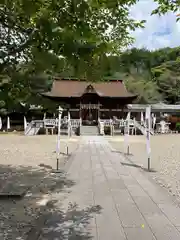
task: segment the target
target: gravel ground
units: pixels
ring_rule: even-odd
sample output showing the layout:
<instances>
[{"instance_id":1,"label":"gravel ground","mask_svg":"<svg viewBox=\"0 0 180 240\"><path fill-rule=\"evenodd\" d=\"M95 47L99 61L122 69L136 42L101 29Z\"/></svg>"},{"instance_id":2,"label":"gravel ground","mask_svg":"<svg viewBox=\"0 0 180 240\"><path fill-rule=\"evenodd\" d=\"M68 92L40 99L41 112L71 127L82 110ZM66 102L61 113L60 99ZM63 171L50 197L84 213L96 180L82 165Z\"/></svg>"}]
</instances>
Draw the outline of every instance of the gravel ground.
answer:
<instances>
[{"instance_id":1,"label":"gravel ground","mask_svg":"<svg viewBox=\"0 0 180 240\"><path fill-rule=\"evenodd\" d=\"M64 176L59 176L51 173L52 168L56 168L56 136L29 136L29 137L16 134L0 134L0 239L7 240L11 239L16 240L26 240L28 232L34 227L35 221L46 209L44 205L48 200L52 200L51 195L54 193L62 192L65 186L71 186L73 183ZM69 155L78 148L78 138L74 137L69 139L66 137L61 137L61 164L68 160L66 155L68 145ZM4 198L1 193L4 192L18 191L24 185L29 188L24 198L20 200L16 199ZM35 240L35 236L31 238Z\"/></svg>"},{"instance_id":2,"label":"gravel ground","mask_svg":"<svg viewBox=\"0 0 180 240\"><path fill-rule=\"evenodd\" d=\"M170 192L180 200L180 134L172 135L167 135L161 135L151 136L151 166L154 172L148 173L154 179L162 186L167 188L169 192ZM130 159L133 163L141 166L142 167L147 168L147 159L146 142L144 136L129 136L130 146L130 153L133 155L130 155ZM124 138L122 137L113 137L108 139L112 146L116 151L124 153L126 148L125 149Z\"/></svg>"},{"instance_id":3,"label":"gravel ground","mask_svg":"<svg viewBox=\"0 0 180 240\"><path fill-rule=\"evenodd\" d=\"M57 140L56 136L49 135L49 136L44 135L32 136L26 136L15 134L2 134L0 137L0 151L1 155L0 160L0 164L8 164L18 166L16 165L31 166L36 167L42 164L48 165L54 167L56 162L56 152L55 154L56 146L56 140ZM78 144L78 138L74 137L69 139L69 141L67 137L63 136L61 139L60 145L61 153L62 158L67 151L67 145L68 147L69 154L73 152L77 148Z\"/></svg>"}]
</instances>

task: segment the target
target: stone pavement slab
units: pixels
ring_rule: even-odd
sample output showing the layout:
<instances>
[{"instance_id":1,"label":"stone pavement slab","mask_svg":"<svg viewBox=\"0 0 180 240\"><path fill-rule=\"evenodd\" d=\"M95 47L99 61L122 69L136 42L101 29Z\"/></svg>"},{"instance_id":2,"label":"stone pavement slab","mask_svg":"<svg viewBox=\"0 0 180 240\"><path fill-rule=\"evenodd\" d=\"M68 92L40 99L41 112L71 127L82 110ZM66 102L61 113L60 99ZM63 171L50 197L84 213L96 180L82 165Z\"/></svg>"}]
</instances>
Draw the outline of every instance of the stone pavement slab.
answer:
<instances>
[{"instance_id":1,"label":"stone pavement slab","mask_svg":"<svg viewBox=\"0 0 180 240\"><path fill-rule=\"evenodd\" d=\"M138 169L130 168L120 163L124 160L118 154L114 153L105 138L97 136L95 137L90 136L88 137L83 137L80 145L74 154L72 163L67 173L67 177L76 183L64 193L63 201L61 200L62 194L53 198L57 201L56 206L56 217L54 212L48 222L42 230L41 239L58 239L69 239L73 240L78 239L86 240L90 239L97 240L164 240L180 240L180 209L174 205L172 198L156 184L150 181L146 175L141 173Z\"/></svg>"},{"instance_id":2,"label":"stone pavement slab","mask_svg":"<svg viewBox=\"0 0 180 240\"><path fill-rule=\"evenodd\" d=\"M150 228L146 226L145 228L139 227L124 228L125 233L128 240L144 239L145 240L154 240L156 239L152 232L151 232Z\"/></svg>"}]
</instances>

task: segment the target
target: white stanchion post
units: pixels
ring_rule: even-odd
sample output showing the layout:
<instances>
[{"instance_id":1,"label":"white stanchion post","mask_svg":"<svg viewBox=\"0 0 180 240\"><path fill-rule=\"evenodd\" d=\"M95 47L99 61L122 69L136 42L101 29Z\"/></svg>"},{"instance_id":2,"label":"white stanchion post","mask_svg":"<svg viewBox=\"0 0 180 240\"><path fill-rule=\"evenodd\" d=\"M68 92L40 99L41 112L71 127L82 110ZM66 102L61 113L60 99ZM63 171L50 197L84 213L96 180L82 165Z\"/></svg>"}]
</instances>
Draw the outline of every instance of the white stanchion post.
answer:
<instances>
[{"instance_id":1,"label":"white stanchion post","mask_svg":"<svg viewBox=\"0 0 180 240\"><path fill-rule=\"evenodd\" d=\"M129 156L130 152L129 140L130 126L129 128L130 122L129 124L130 120L130 115L128 115L127 124L127 153Z\"/></svg>"},{"instance_id":2,"label":"white stanchion post","mask_svg":"<svg viewBox=\"0 0 180 240\"><path fill-rule=\"evenodd\" d=\"M60 154L60 140L61 126L61 118L63 110L61 107L62 106L59 106L58 111L58 129L57 140L56 153L56 157L57 161L56 168L57 172L59 170L59 166Z\"/></svg>"},{"instance_id":3,"label":"white stanchion post","mask_svg":"<svg viewBox=\"0 0 180 240\"><path fill-rule=\"evenodd\" d=\"M71 122L70 117L70 112L68 112L68 138L70 138L71 133L70 135L71 129L71 125L70 120Z\"/></svg>"},{"instance_id":4,"label":"white stanchion post","mask_svg":"<svg viewBox=\"0 0 180 240\"><path fill-rule=\"evenodd\" d=\"M0 116L0 131L2 128L2 118Z\"/></svg>"},{"instance_id":5,"label":"white stanchion post","mask_svg":"<svg viewBox=\"0 0 180 240\"><path fill-rule=\"evenodd\" d=\"M141 113L141 125L145 124L144 123L144 116L142 111Z\"/></svg>"},{"instance_id":6,"label":"white stanchion post","mask_svg":"<svg viewBox=\"0 0 180 240\"><path fill-rule=\"evenodd\" d=\"M27 125L27 121L25 115L24 117L24 133L26 131Z\"/></svg>"},{"instance_id":7,"label":"white stanchion post","mask_svg":"<svg viewBox=\"0 0 180 240\"><path fill-rule=\"evenodd\" d=\"M146 121L146 142L147 148L148 164L148 171L150 171L151 164L150 160L151 162L151 153L150 138L151 122L151 106L148 106L146 109L146 113L145 117Z\"/></svg>"},{"instance_id":8,"label":"white stanchion post","mask_svg":"<svg viewBox=\"0 0 180 240\"><path fill-rule=\"evenodd\" d=\"M68 157L69 153L69 146L68 148L69 143L68 145L71 135L71 120L70 113L68 110L68 139L66 149L66 153Z\"/></svg>"},{"instance_id":9,"label":"white stanchion post","mask_svg":"<svg viewBox=\"0 0 180 240\"><path fill-rule=\"evenodd\" d=\"M10 119L8 115L7 120L7 132L10 128Z\"/></svg>"},{"instance_id":10,"label":"white stanchion post","mask_svg":"<svg viewBox=\"0 0 180 240\"><path fill-rule=\"evenodd\" d=\"M129 138L129 129L130 131L129 127L130 117L130 112L128 112L126 120L125 133L125 145L127 148L127 155L131 154L130 153Z\"/></svg>"}]
</instances>

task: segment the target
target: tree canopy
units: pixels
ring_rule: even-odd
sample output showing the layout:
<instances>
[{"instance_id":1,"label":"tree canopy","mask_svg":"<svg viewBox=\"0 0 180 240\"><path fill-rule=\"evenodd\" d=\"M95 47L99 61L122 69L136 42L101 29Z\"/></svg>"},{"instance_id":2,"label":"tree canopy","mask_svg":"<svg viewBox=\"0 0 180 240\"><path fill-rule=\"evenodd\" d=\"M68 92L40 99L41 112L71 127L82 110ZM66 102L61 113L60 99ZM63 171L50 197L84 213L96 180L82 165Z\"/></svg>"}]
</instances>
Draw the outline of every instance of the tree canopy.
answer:
<instances>
[{"instance_id":1,"label":"tree canopy","mask_svg":"<svg viewBox=\"0 0 180 240\"><path fill-rule=\"evenodd\" d=\"M88 64L88 70L90 66L89 62L94 58L98 58L103 53L110 53L114 52L119 53L123 48L132 43L132 39L130 31L143 26L144 21L139 22L131 18L129 12L130 7L135 4L138 0L88 0L37 0L2 0L0 4L0 29L1 33L0 38L0 55L1 59L0 66L0 71L12 64L31 58L34 53L40 52L45 53L50 52L58 56L67 57L71 63L77 63L77 60ZM158 8L151 13L154 14L163 14L169 11L177 12L180 5L179 0L153 0L158 3Z\"/></svg>"},{"instance_id":2,"label":"tree canopy","mask_svg":"<svg viewBox=\"0 0 180 240\"><path fill-rule=\"evenodd\" d=\"M67 58L73 64L78 61L87 63L90 68L89 62L94 58L98 58L101 53L110 53L120 51L121 48L128 45L132 40L129 30L133 30L137 27L141 27L143 22L138 22L129 17L129 7L135 3L135 0L129 0L125 1L115 0L110 1L106 0L91 0L89 1L83 0L15 0L2 0L0 6L0 28L1 32L0 41L1 71L8 65L32 58L33 55L39 53L46 54L50 53L58 57L62 56Z\"/></svg>"},{"instance_id":3,"label":"tree canopy","mask_svg":"<svg viewBox=\"0 0 180 240\"><path fill-rule=\"evenodd\" d=\"M179 80L178 73L180 48L170 48L162 49L152 52L142 49L132 49L124 52L122 51L134 41L130 32L143 25L144 21L139 22L131 18L129 12L131 6L137 2L137 0L39 0L2 0L0 4L0 95L0 108L10 111L21 109L20 102L32 103L37 102L42 100L38 92L47 90L52 82L52 77L56 75L84 77L89 80L96 80L106 76L122 76L130 90L137 92L139 96L138 102L149 102L163 99L168 102L174 102L179 100ZM164 14L169 11L177 12L180 5L179 0L153 0L158 3L158 8L151 13L153 14Z\"/></svg>"},{"instance_id":4,"label":"tree canopy","mask_svg":"<svg viewBox=\"0 0 180 240\"><path fill-rule=\"evenodd\" d=\"M154 0L157 4L158 2L158 7L151 13L153 14L157 14L162 15L170 11L176 13L180 13L178 12L180 9L180 1L178 0ZM175 15L177 16L177 21L179 21L180 19L180 14Z\"/></svg>"}]
</instances>

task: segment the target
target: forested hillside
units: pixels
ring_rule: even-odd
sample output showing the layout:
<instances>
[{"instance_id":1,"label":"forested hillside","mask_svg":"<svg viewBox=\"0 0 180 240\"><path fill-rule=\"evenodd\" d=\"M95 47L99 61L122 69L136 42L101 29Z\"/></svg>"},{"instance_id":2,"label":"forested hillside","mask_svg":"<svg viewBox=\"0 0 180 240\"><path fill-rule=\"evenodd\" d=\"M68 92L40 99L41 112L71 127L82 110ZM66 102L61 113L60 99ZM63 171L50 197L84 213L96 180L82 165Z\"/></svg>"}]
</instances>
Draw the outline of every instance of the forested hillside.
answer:
<instances>
[{"instance_id":1,"label":"forested hillside","mask_svg":"<svg viewBox=\"0 0 180 240\"><path fill-rule=\"evenodd\" d=\"M98 64L94 68L92 72L93 76L92 81L105 81L106 77L116 79L123 79L129 91L138 94L137 102L142 103L147 103L163 101L170 104L174 104L180 101L180 47L175 48L166 48L151 52L145 49L132 49L124 52L119 56L105 56L98 60ZM27 64L20 65L10 72L12 73L7 76L5 75L0 76L2 80L0 88L0 95L1 99L0 103L1 109L1 113L5 113L13 111L13 110L18 111L22 110L21 102L27 103L27 110L30 103L31 104L45 104L45 106L53 106L46 100L41 98L39 93L50 89L54 76L67 77L85 77L82 71L82 75L79 69L82 65L72 66L63 59L49 58L43 58L41 55L41 58L36 57L35 59Z\"/></svg>"},{"instance_id":2,"label":"forested hillside","mask_svg":"<svg viewBox=\"0 0 180 240\"><path fill-rule=\"evenodd\" d=\"M133 49L129 51L123 53L117 60L118 64L111 68L111 74L117 76L122 76L129 90L139 94L138 102L142 103L146 103L153 102L162 101L166 102L170 104L174 104L180 101L180 47L175 48L166 48L151 52L144 49Z\"/></svg>"}]
</instances>

